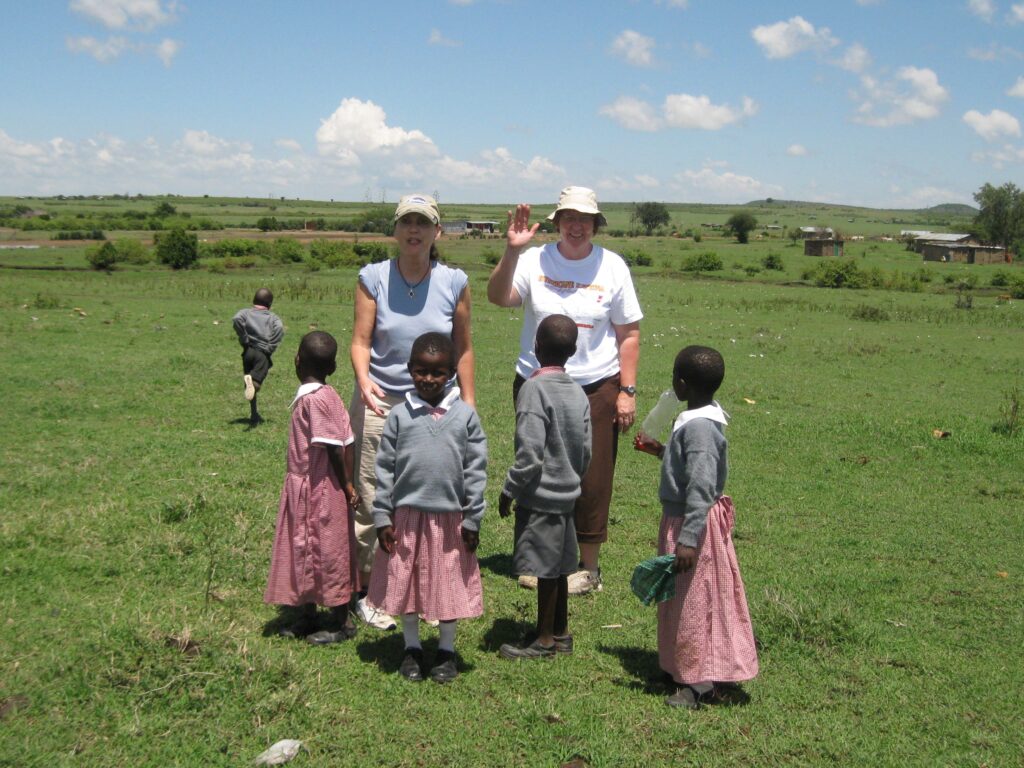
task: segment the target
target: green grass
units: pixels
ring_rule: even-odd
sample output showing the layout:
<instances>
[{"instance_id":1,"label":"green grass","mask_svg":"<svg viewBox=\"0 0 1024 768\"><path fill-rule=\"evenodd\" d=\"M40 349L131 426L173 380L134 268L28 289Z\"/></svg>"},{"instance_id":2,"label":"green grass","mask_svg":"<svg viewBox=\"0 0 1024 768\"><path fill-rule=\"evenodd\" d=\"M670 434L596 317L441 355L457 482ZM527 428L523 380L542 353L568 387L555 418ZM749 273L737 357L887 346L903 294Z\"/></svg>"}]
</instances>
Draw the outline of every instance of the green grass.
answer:
<instances>
[{"instance_id":1,"label":"green grass","mask_svg":"<svg viewBox=\"0 0 1024 768\"><path fill-rule=\"evenodd\" d=\"M1020 350L1024 306L979 293L971 310L957 309L939 279L919 293L832 290L769 283L728 267L733 260L759 260L767 250L756 244L722 253L727 269L711 278L684 275L660 262L678 242L665 238L652 267L635 270L644 312L639 404L644 412L668 385L672 357L686 343L710 343L726 355L727 377L719 398L731 414L729 491L737 503L736 542L760 649L761 676L746 686L751 703L681 714L663 706L655 653L655 617L627 589L631 566L652 553L658 525L657 462L621 445L609 542L603 551L604 593L570 601L575 656L537 665L504 663L495 651L533 620L535 599L508 576L512 524L495 515L497 487L512 457L511 378L522 312L487 305L480 242L449 241L445 253L471 273L480 414L490 443L489 509L480 538L486 615L459 628L463 675L449 687L405 684L397 675L401 636L367 629L343 647L314 648L264 635L276 612L261 602L283 472L289 404L296 385L289 361L303 332L314 324L349 342L355 272L260 267L223 275L144 268L112 273L0 271L0 348L4 362L0 502L0 569L0 766L239 765L281 738L302 738L310 748L293 765L559 765L577 756L590 766L707 765L1019 765L1024 748L1024 675L1021 670L1024 476L1024 438L1000 431L1011 392L1024 384ZM264 283L289 331L260 400L268 423L248 431L231 316ZM864 258L887 269L921 264L898 249ZM791 280L804 258L777 244ZM343 362L334 383L348 400L352 376ZM426 629L428 655L437 635Z\"/></svg>"}]
</instances>

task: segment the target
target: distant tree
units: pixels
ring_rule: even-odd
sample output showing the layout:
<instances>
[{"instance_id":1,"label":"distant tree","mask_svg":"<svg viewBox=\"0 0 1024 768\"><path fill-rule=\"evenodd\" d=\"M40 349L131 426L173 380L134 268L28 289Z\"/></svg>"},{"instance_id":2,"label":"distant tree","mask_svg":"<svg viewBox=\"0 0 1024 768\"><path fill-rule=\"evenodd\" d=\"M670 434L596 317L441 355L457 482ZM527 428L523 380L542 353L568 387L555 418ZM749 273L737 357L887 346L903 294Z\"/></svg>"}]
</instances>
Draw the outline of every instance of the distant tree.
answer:
<instances>
[{"instance_id":1,"label":"distant tree","mask_svg":"<svg viewBox=\"0 0 1024 768\"><path fill-rule=\"evenodd\" d=\"M257 228L264 232L271 231L277 231L282 229L281 223L273 216L266 216L258 219L256 223Z\"/></svg>"},{"instance_id":2,"label":"distant tree","mask_svg":"<svg viewBox=\"0 0 1024 768\"><path fill-rule=\"evenodd\" d=\"M987 183L973 196L979 207L979 211L974 220L973 228L982 239L1000 246L1006 249L1024 237L1024 193L1013 184L1008 182L1000 187L995 187Z\"/></svg>"},{"instance_id":3,"label":"distant tree","mask_svg":"<svg viewBox=\"0 0 1024 768\"><path fill-rule=\"evenodd\" d=\"M176 207L165 201L163 201L158 204L154 210L153 215L158 218L164 218L176 214Z\"/></svg>"},{"instance_id":4,"label":"distant tree","mask_svg":"<svg viewBox=\"0 0 1024 768\"><path fill-rule=\"evenodd\" d=\"M156 242L156 253L159 262L168 265L175 270L192 267L198 259L198 240L196 235L179 228L175 228L162 233Z\"/></svg>"},{"instance_id":5,"label":"distant tree","mask_svg":"<svg viewBox=\"0 0 1024 768\"><path fill-rule=\"evenodd\" d=\"M745 212L740 212L732 215L726 222L726 227L733 232L739 243L744 244L748 242L749 236L749 232L756 228L757 224L757 219L752 214Z\"/></svg>"},{"instance_id":6,"label":"distant tree","mask_svg":"<svg viewBox=\"0 0 1024 768\"><path fill-rule=\"evenodd\" d=\"M150 255L146 247L139 240L132 238L120 238L114 242L118 262L134 264L143 264L150 261Z\"/></svg>"},{"instance_id":7,"label":"distant tree","mask_svg":"<svg viewBox=\"0 0 1024 768\"><path fill-rule=\"evenodd\" d=\"M657 202L634 203L634 208L630 222L644 230L645 234L650 235L657 227L668 225L672 219L665 204Z\"/></svg>"}]
</instances>

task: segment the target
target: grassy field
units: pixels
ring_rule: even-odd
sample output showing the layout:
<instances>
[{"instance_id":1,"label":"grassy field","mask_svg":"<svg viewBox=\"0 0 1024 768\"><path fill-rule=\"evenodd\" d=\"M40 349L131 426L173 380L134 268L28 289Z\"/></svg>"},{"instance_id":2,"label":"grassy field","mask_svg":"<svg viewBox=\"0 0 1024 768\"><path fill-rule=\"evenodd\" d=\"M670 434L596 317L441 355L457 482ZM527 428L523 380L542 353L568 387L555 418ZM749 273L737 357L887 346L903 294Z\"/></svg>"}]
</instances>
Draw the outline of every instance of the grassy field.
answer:
<instances>
[{"instance_id":1,"label":"grassy field","mask_svg":"<svg viewBox=\"0 0 1024 768\"><path fill-rule=\"evenodd\" d=\"M689 248L719 251L726 268L712 277L688 276L671 267L681 244L669 239L607 244L648 250L654 264L634 270L644 312L639 407L644 412L667 386L672 358L685 343L710 343L725 354L728 374L719 398L731 415L729 492L737 503L736 542L761 651L761 677L747 685L750 704L679 713L663 706L655 652L655 615L628 592L631 567L652 553L658 525L657 462L621 444L603 592L569 603L577 653L548 663L514 665L497 658L499 643L516 639L534 617L534 594L519 589L510 575L511 524L495 514L497 488L512 455L511 377L522 313L485 304L486 254L501 242L448 241L445 253L471 276L480 414L490 440L489 503L480 539L486 615L459 628L463 675L451 686L407 684L398 677L401 635L366 629L342 647L316 648L270 636L275 610L261 603L287 443L288 405L297 384L289 362L301 335L313 325L349 341L355 269L310 272L302 264L216 274L135 266L114 272L0 270L3 377L0 644L0 766L241 765L281 738L298 738L309 747L292 765L510 766L755 765L1021 766L1024 752L1024 675L1019 657L1024 628L1024 440L1011 407L1024 396L1024 304L979 292L970 308L959 308L943 277L952 267L922 264L898 246L849 255L882 269L936 270L919 292L829 290L793 284L808 260L784 241L738 246L688 243ZM289 330L261 399L266 425L248 430L230 316L266 283ZM785 270L746 274L771 248L782 254ZM334 384L348 398L352 374L343 363ZM59 251L65 266L84 265L81 248ZM50 258L42 251L18 253L26 264ZM427 629L428 657L437 636Z\"/></svg>"}]
</instances>

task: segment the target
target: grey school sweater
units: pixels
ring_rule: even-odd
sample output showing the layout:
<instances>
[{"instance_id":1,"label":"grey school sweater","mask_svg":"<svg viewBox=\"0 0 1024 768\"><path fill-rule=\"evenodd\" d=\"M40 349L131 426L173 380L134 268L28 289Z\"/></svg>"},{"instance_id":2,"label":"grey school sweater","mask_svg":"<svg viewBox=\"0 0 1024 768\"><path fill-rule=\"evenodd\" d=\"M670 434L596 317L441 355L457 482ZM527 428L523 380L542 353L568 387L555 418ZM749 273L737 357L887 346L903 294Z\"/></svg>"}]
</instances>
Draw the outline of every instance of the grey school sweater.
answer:
<instances>
[{"instance_id":1,"label":"grey school sweater","mask_svg":"<svg viewBox=\"0 0 1024 768\"><path fill-rule=\"evenodd\" d=\"M517 501L522 507L538 512L567 515L572 513L575 501L580 494L580 482L591 460L591 430L589 401L581 388L564 371L540 374L527 380L518 393L516 407L515 464L508 472L503 492Z\"/></svg>"},{"instance_id":2,"label":"grey school sweater","mask_svg":"<svg viewBox=\"0 0 1024 768\"><path fill-rule=\"evenodd\" d=\"M689 547L699 547L704 533L708 512L724 491L727 474L727 441L724 434L724 425L709 418L699 417L688 421L682 426L674 430L664 451L659 494L664 515L685 518L676 543Z\"/></svg>"},{"instance_id":3,"label":"grey school sweater","mask_svg":"<svg viewBox=\"0 0 1024 768\"><path fill-rule=\"evenodd\" d=\"M377 484L372 510L375 527L380 528L393 524L393 514L396 507L408 505L428 512L443 513L462 512L464 528L478 530L485 506L484 493L486 482L487 442L475 410L458 398L440 419L435 421L428 411L415 408L406 400L393 407L385 423L376 458L375 468Z\"/></svg>"},{"instance_id":4,"label":"grey school sweater","mask_svg":"<svg viewBox=\"0 0 1024 768\"><path fill-rule=\"evenodd\" d=\"M283 324L279 317L268 309L261 309L254 307L240 309L233 318L233 326L242 347L256 347L270 357L283 339L284 331Z\"/></svg>"}]
</instances>

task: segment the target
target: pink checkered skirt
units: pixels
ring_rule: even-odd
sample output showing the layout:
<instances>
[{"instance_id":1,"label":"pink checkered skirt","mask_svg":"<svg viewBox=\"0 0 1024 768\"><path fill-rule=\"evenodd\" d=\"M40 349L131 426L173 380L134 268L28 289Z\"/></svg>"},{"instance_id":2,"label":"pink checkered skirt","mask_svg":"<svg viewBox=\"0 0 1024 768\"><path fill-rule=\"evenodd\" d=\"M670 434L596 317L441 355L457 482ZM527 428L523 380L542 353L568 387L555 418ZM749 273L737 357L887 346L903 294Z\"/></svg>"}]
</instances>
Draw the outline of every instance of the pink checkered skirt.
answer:
<instances>
[{"instance_id":1,"label":"pink checkered skirt","mask_svg":"<svg viewBox=\"0 0 1024 768\"><path fill-rule=\"evenodd\" d=\"M429 513L407 505L396 509L394 517L396 544L390 556L379 547L375 557L367 598L370 603L394 617L415 612L429 621L445 621L477 617L483 614L482 587L476 554L466 550L461 534L462 515L456 512Z\"/></svg>"},{"instance_id":2,"label":"pink checkered skirt","mask_svg":"<svg viewBox=\"0 0 1024 768\"><path fill-rule=\"evenodd\" d=\"M735 513L731 499L723 495L708 512L705 537L698 551L696 567L676 576L675 597L658 605L658 653L660 668L670 674L677 683L692 684L703 682L737 682L751 679L757 675L759 668L745 592L731 535ZM678 534L683 521L682 517L663 516L659 533L659 555L674 553Z\"/></svg>"}]
</instances>

